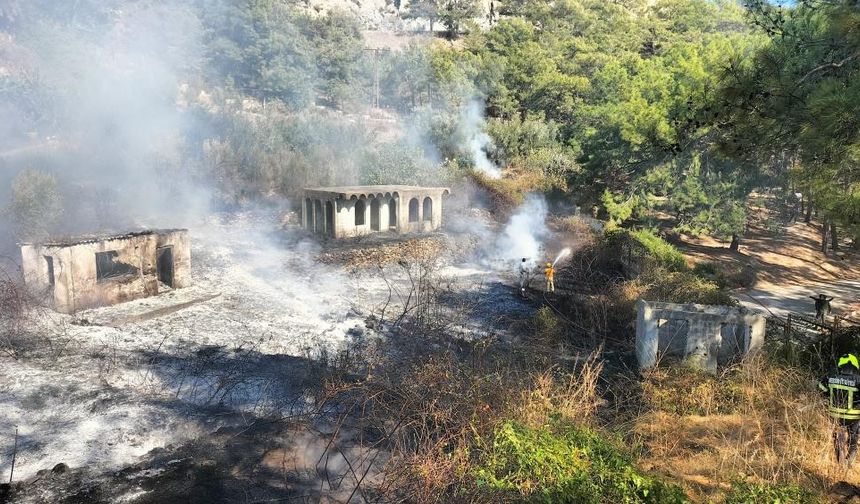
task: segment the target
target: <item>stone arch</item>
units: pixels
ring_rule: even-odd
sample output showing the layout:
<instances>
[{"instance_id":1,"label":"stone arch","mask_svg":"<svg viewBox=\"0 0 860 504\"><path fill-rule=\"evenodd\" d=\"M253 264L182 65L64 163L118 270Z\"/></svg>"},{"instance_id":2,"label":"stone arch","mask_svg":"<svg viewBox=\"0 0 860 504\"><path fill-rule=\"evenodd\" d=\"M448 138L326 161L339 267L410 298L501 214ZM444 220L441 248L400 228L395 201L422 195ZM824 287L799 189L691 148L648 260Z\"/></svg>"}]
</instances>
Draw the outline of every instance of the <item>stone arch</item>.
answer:
<instances>
[{"instance_id":1,"label":"stone arch","mask_svg":"<svg viewBox=\"0 0 860 504\"><path fill-rule=\"evenodd\" d=\"M325 231L327 235L331 236L335 236L334 222L335 218L334 213L334 207L331 201L327 201L325 205Z\"/></svg>"},{"instance_id":2,"label":"stone arch","mask_svg":"<svg viewBox=\"0 0 860 504\"><path fill-rule=\"evenodd\" d=\"M420 206L418 198L411 198L408 205L408 221L411 223L415 222L419 222L419 206Z\"/></svg>"},{"instance_id":3,"label":"stone arch","mask_svg":"<svg viewBox=\"0 0 860 504\"><path fill-rule=\"evenodd\" d=\"M355 204L354 211L354 222L355 226L361 226L365 225L366 219L365 215L366 213L366 204L364 198L358 200Z\"/></svg>"},{"instance_id":4,"label":"stone arch","mask_svg":"<svg viewBox=\"0 0 860 504\"><path fill-rule=\"evenodd\" d=\"M433 203L432 198L428 196L424 198L423 203L423 221L432 221L433 217Z\"/></svg>"},{"instance_id":5,"label":"stone arch","mask_svg":"<svg viewBox=\"0 0 860 504\"><path fill-rule=\"evenodd\" d=\"M370 226L372 231L381 231L381 204L378 197L371 200L370 207Z\"/></svg>"},{"instance_id":6,"label":"stone arch","mask_svg":"<svg viewBox=\"0 0 860 504\"><path fill-rule=\"evenodd\" d=\"M324 218L324 214L321 201L317 199L318 200L314 200L314 224L313 231L316 233L320 233L324 231L325 227Z\"/></svg>"},{"instance_id":7,"label":"stone arch","mask_svg":"<svg viewBox=\"0 0 860 504\"><path fill-rule=\"evenodd\" d=\"M388 225L389 229L398 227L397 212L397 202L394 198L390 198L388 205Z\"/></svg>"}]
</instances>

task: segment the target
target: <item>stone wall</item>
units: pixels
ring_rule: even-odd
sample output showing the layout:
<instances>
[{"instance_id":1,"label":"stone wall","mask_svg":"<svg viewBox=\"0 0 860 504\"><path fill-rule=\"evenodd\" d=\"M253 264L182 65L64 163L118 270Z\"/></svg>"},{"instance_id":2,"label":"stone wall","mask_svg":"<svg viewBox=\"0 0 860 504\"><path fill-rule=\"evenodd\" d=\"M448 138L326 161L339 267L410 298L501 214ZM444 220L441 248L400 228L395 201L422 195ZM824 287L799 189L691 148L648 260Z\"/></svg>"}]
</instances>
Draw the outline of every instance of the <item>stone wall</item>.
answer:
<instances>
[{"instance_id":1,"label":"stone wall","mask_svg":"<svg viewBox=\"0 0 860 504\"><path fill-rule=\"evenodd\" d=\"M57 311L70 314L80 310L119 303L157 294L160 290L157 267L157 251L159 247L171 247L173 259L173 287L180 288L191 284L191 269L190 246L186 230L171 230L163 232L139 233L119 236L51 244L26 244L21 247L24 276L27 285L45 295ZM113 275L99 278L98 253L107 254L107 262L117 267ZM49 264L53 265L53 286L49 274L50 268Z\"/></svg>"},{"instance_id":2,"label":"stone wall","mask_svg":"<svg viewBox=\"0 0 860 504\"><path fill-rule=\"evenodd\" d=\"M763 344L766 320L762 315L738 307L651 302L640 300L637 304L636 345L637 360L641 369L653 368L665 360L681 360L712 372L736 358L759 348Z\"/></svg>"}]
</instances>

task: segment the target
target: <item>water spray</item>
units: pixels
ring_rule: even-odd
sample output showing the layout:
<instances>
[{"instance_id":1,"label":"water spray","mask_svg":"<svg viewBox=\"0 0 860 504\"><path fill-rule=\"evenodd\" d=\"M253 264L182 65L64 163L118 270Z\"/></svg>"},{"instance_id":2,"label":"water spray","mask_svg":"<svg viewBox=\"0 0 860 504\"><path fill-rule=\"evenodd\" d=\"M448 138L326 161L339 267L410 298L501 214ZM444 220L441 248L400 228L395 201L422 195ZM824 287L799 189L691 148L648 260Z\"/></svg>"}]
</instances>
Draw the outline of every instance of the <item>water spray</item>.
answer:
<instances>
[{"instance_id":1,"label":"water spray","mask_svg":"<svg viewBox=\"0 0 860 504\"><path fill-rule=\"evenodd\" d=\"M571 249L568 247L560 251L560 252L552 264L553 267L562 259L566 257L571 254Z\"/></svg>"}]
</instances>

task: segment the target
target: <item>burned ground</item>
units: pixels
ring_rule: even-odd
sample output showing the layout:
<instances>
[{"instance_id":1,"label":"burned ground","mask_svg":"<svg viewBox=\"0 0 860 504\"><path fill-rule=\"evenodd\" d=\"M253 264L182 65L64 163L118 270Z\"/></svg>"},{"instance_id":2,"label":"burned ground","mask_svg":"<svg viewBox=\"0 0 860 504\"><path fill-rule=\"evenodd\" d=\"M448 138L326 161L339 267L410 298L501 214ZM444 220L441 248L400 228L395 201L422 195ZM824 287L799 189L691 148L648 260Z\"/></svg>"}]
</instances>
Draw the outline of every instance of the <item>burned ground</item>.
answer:
<instances>
[{"instance_id":1,"label":"burned ground","mask_svg":"<svg viewBox=\"0 0 860 504\"><path fill-rule=\"evenodd\" d=\"M372 465L364 447L350 437L372 435L372 430L345 427L337 433L336 450L329 444L342 404L329 395L332 382L348 390L351 379L370 373L376 359L407 367L410 361L442 350L466 351L476 339L504 339L514 321L531 317L537 305L516 298L509 273L499 273L479 264L463 264L461 259L431 254L433 265L403 255L393 263L361 268L345 262L319 263L320 246L295 235L272 232L268 221L245 216L222 216L193 231L194 286L150 298L65 316L40 309L40 328L3 361L0 380L8 385L0 401L0 444L5 455L0 471L10 474L16 424L19 431L11 499L16 502L168 502L192 494L202 502L234 501L241 495L251 499L344 497L357 487L355 460L371 469L368 479L383 468L386 454L380 447ZM40 472L62 463L72 468L61 474ZM420 324L426 338L414 339L414 324ZM360 257L369 245L355 242L352 246ZM329 460L328 472L319 467L318 457ZM286 461L278 467L273 452Z\"/></svg>"}]
</instances>

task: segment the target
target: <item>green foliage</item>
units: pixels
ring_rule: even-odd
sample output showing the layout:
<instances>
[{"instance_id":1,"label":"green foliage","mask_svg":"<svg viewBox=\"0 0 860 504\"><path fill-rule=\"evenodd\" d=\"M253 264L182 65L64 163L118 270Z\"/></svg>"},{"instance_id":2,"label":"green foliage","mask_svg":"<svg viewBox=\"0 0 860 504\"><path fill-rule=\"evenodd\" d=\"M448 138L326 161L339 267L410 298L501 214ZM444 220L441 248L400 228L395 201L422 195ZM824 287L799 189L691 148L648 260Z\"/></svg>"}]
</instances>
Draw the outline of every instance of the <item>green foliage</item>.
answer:
<instances>
[{"instance_id":1,"label":"green foliage","mask_svg":"<svg viewBox=\"0 0 860 504\"><path fill-rule=\"evenodd\" d=\"M460 33L463 24L479 15L481 10L478 0L445 0L438 12L440 20L446 28L451 37L457 37Z\"/></svg>"},{"instance_id":2,"label":"green foliage","mask_svg":"<svg viewBox=\"0 0 860 504\"><path fill-rule=\"evenodd\" d=\"M12 188L11 200L7 209L19 238L27 240L45 238L54 228L62 215L62 197L58 189L58 182L54 176L35 169L28 169L19 173L12 182Z\"/></svg>"},{"instance_id":3,"label":"green foliage","mask_svg":"<svg viewBox=\"0 0 860 504\"><path fill-rule=\"evenodd\" d=\"M489 440L479 443L479 465L473 472L478 485L496 491L501 495L512 494L527 502L566 503L683 503L688 501L680 489L644 474L635 468L614 443L594 431L556 421L545 427L533 429L508 421L500 425Z\"/></svg>"},{"instance_id":4,"label":"green foliage","mask_svg":"<svg viewBox=\"0 0 860 504\"><path fill-rule=\"evenodd\" d=\"M431 186L446 184L446 180L440 179L440 170L436 166L429 162L426 155L421 149L413 148L397 143L386 143L368 151L361 163L361 181L365 184L394 184L427 185Z\"/></svg>"},{"instance_id":5,"label":"green foliage","mask_svg":"<svg viewBox=\"0 0 860 504\"><path fill-rule=\"evenodd\" d=\"M626 198L622 195L614 196L608 189L603 192L601 200L606 210L609 217L609 228L612 229L618 227L631 218L636 210L640 205L640 198L635 195Z\"/></svg>"},{"instance_id":6,"label":"green foliage","mask_svg":"<svg viewBox=\"0 0 860 504\"><path fill-rule=\"evenodd\" d=\"M693 303L709 305L719 305L732 306L738 303L728 294L717 281L707 279L687 271L667 271L658 269L649 272L641 281L646 284L647 288L642 297L649 300L679 303Z\"/></svg>"},{"instance_id":7,"label":"green foliage","mask_svg":"<svg viewBox=\"0 0 860 504\"><path fill-rule=\"evenodd\" d=\"M266 113L254 118L231 114L216 114L205 118L214 124L223 139L208 141L205 154L212 167L218 184L226 200L284 195L291 197L299 196L302 187L351 184L360 179L362 169L368 154L375 146L362 126L344 122L334 117L309 112L294 116L287 116L272 108Z\"/></svg>"},{"instance_id":8,"label":"green foliage","mask_svg":"<svg viewBox=\"0 0 860 504\"><path fill-rule=\"evenodd\" d=\"M823 502L818 496L796 485L790 484L781 485L763 484L740 481L734 483L726 499L724 504L819 504Z\"/></svg>"},{"instance_id":9,"label":"green foliage","mask_svg":"<svg viewBox=\"0 0 860 504\"><path fill-rule=\"evenodd\" d=\"M637 242L643 247L647 254L657 259L660 265L675 271L683 271L687 269L685 258L681 252L650 230L644 229L629 232L629 236Z\"/></svg>"},{"instance_id":10,"label":"green foliage","mask_svg":"<svg viewBox=\"0 0 860 504\"><path fill-rule=\"evenodd\" d=\"M248 3L220 2L212 0L200 0L200 10L206 30L206 52L212 69L223 82L260 99L278 99L296 109L302 109L313 102L315 92L338 107L354 98L357 92L354 88L360 74L363 43L359 25L353 17L336 10L320 17L309 17L283 3L270 0L253 0Z\"/></svg>"},{"instance_id":11,"label":"green foliage","mask_svg":"<svg viewBox=\"0 0 860 504\"><path fill-rule=\"evenodd\" d=\"M360 25L357 19L346 12L334 10L324 16L299 18L301 22L302 32L313 49L313 56L318 79L317 92L335 106L341 108L353 102L362 95L358 84L370 81L369 66L362 63L364 52L364 43Z\"/></svg>"},{"instance_id":12,"label":"green foliage","mask_svg":"<svg viewBox=\"0 0 860 504\"><path fill-rule=\"evenodd\" d=\"M545 343L547 347L552 347L554 343L558 342L563 330L563 322L551 307L544 306L537 310L533 317L532 322L535 340Z\"/></svg>"},{"instance_id":13,"label":"green foliage","mask_svg":"<svg viewBox=\"0 0 860 504\"><path fill-rule=\"evenodd\" d=\"M790 9L779 8L761 0L746 1L753 21L771 40L744 61L736 61L728 68L722 93L725 109L723 148L738 159L781 160L782 169L788 172L797 188L816 206L824 219L855 230L859 220L860 177L856 169L857 153L860 148L860 61L860 37L856 28L860 25L860 14L852 2L813 0L802 1Z\"/></svg>"}]
</instances>

